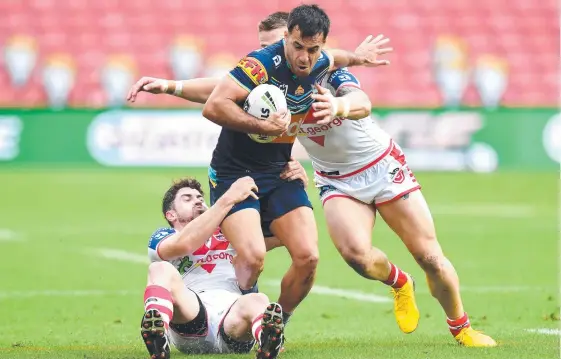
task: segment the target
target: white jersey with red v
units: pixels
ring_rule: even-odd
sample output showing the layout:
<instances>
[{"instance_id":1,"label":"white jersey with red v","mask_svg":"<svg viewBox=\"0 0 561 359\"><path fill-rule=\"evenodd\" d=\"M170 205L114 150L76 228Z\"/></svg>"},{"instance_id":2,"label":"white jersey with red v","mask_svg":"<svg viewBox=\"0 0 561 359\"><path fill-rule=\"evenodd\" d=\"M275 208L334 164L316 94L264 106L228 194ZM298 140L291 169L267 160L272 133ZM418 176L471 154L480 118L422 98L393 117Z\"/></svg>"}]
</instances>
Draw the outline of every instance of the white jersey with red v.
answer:
<instances>
[{"instance_id":1,"label":"white jersey with red v","mask_svg":"<svg viewBox=\"0 0 561 359\"><path fill-rule=\"evenodd\" d=\"M356 171L378 158L390 147L391 139L389 135L376 124L370 116L357 120L350 120L338 117L326 125L317 125L317 119L313 117L313 108L311 108L306 115L299 129L298 137L300 142L305 148L312 161L314 169L319 172L329 173L333 172L342 174ZM360 81L350 72L345 67L330 73L322 80L321 85L329 90L333 96L337 96L346 88L360 88Z\"/></svg>"},{"instance_id":2,"label":"white jersey with red v","mask_svg":"<svg viewBox=\"0 0 561 359\"><path fill-rule=\"evenodd\" d=\"M184 284L190 289L196 292L200 292L215 289L220 289L239 293L239 289L232 262L236 252L222 233L218 227L211 237L207 240L203 246L181 258L167 261L177 268L183 279ZM159 255L158 246L176 231L172 228L160 228L153 233L148 244L148 256L151 262L160 261L165 260Z\"/></svg>"}]
</instances>

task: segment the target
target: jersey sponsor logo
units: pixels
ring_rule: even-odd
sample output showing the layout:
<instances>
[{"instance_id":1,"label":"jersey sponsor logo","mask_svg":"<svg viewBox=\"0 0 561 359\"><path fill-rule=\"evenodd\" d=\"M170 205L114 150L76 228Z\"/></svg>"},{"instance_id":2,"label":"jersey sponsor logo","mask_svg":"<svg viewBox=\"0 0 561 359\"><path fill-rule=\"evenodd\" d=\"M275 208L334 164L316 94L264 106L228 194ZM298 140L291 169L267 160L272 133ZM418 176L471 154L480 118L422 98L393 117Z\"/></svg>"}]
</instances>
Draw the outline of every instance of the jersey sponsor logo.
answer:
<instances>
[{"instance_id":1,"label":"jersey sponsor logo","mask_svg":"<svg viewBox=\"0 0 561 359\"><path fill-rule=\"evenodd\" d=\"M229 247L230 244L220 230L218 229L207 241L205 244L195 251L194 251L192 255L203 256L203 258L198 259L196 263L199 264L202 269L206 271L210 274L214 269L216 267L216 263L212 263L218 260L228 260L230 263L233 259L232 254L225 252ZM221 251L218 253L208 253L211 251Z\"/></svg>"},{"instance_id":2,"label":"jersey sponsor logo","mask_svg":"<svg viewBox=\"0 0 561 359\"><path fill-rule=\"evenodd\" d=\"M254 140L258 142L265 143L294 143L297 135L299 134L300 128L305 117L307 113L303 113L299 114L291 114L291 122L288 127L286 131L280 136L271 136L256 134L252 135ZM270 138L275 137L272 139Z\"/></svg>"},{"instance_id":3,"label":"jersey sponsor logo","mask_svg":"<svg viewBox=\"0 0 561 359\"><path fill-rule=\"evenodd\" d=\"M303 95L305 92L302 86L300 84L300 87L299 85L295 91L295 95Z\"/></svg>"},{"instance_id":4,"label":"jersey sponsor logo","mask_svg":"<svg viewBox=\"0 0 561 359\"><path fill-rule=\"evenodd\" d=\"M339 81L344 82L348 81L352 81L351 77L349 75L345 74L340 74L337 76Z\"/></svg>"},{"instance_id":5,"label":"jersey sponsor logo","mask_svg":"<svg viewBox=\"0 0 561 359\"><path fill-rule=\"evenodd\" d=\"M327 82L336 90L338 90L345 86L351 86L360 88L360 83L356 77L345 69L340 69L331 73Z\"/></svg>"},{"instance_id":6,"label":"jersey sponsor logo","mask_svg":"<svg viewBox=\"0 0 561 359\"><path fill-rule=\"evenodd\" d=\"M288 85L284 84L281 84L278 86L279 88L284 94L286 97L288 90Z\"/></svg>"},{"instance_id":7,"label":"jersey sponsor logo","mask_svg":"<svg viewBox=\"0 0 561 359\"><path fill-rule=\"evenodd\" d=\"M174 233L176 231L170 230L159 230L159 231L153 234L153 239L158 240L160 240Z\"/></svg>"},{"instance_id":8,"label":"jersey sponsor logo","mask_svg":"<svg viewBox=\"0 0 561 359\"><path fill-rule=\"evenodd\" d=\"M331 123L323 125L318 125L316 122L318 121L312 115L314 111L311 109L300 127L299 131L298 136L306 136L310 140L316 143L321 146L325 146L325 136L332 128L341 126L344 119L338 117L334 119Z\"/></svg>"},{"instance_id":9,"label":"jersey sponsor logo","mask_svg":"<svg viewBox=\"0 0 561 359\"><path fill-rule=\"evenodd\" d=\"M340 70L338 70L336 71L331 73L331 75L329 77L328 82L332 82L335 78L336 77L337 77L339 73L340 75Z\"/></svg>"},{"instance_id":10,"label":"jersey sponsor logo","mask_svg":"<svg viewBox=\"0 0 561 359\"><path fill-rule=\"evenodd\" d=\"M278 68L280 66L281 62L281 56L279 55L277 55L273 57L273 61L276 67Z\"/></svg>"},{"instance_id":11,"label":"jersey sponsor logo","mask_svg":"<svg viewBox=\"0 0 561 359\"><path fill-rule=\"evenodd\" d=\"M209 254L202 258L198 259L196 263L200 263L200 267L204 270L209 273L209 274L213 272L214 268L216 267L216 263L215 262L219 260L228 260L231 264L233 260L233 255L229 253L225 252L221 252L219 253Z\"/></svg>"},{"instance_id":12,"label":"jersey sponsor logo","mask_svg":"<svg viewBox=\"0 0 561 359\"><path fill-rule=\"evenodd\" d=\"M164 229L159 229L151 235L148 245L148 247L154 249L155 251L157 247L160 242L165 238L171 235L176 231L171 228L166 228Z\"/></svg>"},{"instance_id":13,"label":"jersey sponsor logo","mask_svg":"<svg viewBox=\"0 0 561 359\"><path fill-rule=\"evenodd\" d=\"M246 57L239 61L237 66L253 81L255 85L263 84L268 81L268 74L265 68L261 62L255 58L251 57Z\"/></svg>"}]
</instances>

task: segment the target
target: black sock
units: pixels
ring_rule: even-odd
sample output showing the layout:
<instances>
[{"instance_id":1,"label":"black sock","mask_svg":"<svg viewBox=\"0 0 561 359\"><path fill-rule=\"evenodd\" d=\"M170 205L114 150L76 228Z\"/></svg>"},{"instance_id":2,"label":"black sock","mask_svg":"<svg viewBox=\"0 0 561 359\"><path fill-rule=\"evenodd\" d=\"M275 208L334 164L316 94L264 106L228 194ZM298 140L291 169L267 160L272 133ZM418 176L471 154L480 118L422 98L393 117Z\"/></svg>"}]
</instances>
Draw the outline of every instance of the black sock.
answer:
<instances>
[{"instance_id":1,"label":"black sock","mask_svg":"<svg viewBox=\"0 0 561 359\"><path fill-rule=\"evenodd\" d=\"M284 324L286 324L289 320L292 315L292 313L286 312L283 311L282 315Z\"/></svg>"},{"instance_id":2,"label":"black sock","mask_svg":"<svg viewBox=\"0 0 561 359\"><path fill-rule=\"evenodd\" d=\"M245 295L251 293L259 293L258 288L258 286L256 282L255 284L252 288L245 290L240 288L242 295Z\"/></svg>"}]
</instances>

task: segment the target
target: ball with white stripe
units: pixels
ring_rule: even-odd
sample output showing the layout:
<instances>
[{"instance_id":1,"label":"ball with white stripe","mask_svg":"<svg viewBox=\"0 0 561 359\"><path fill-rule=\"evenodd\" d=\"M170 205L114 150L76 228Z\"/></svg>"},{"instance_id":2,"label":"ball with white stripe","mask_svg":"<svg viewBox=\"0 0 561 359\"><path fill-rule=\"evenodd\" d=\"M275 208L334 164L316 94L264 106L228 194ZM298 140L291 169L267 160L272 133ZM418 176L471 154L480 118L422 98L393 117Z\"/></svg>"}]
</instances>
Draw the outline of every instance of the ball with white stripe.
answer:
<instances>
[{"instance_id":1,"label":"ball with white stripe","mask_svg":"<svg viewBox=\"0 0 561 359\"><path fill-rule=\"evenodd\" d=\"M261 120L267 120L272 114L281 110L287 110L287 105L285 95L278 87L270 84L261 84L254 88L250 93L245 101L243 109L249 114ZM255 141L261 143L269 143L279 136L272 136L257 134L249 134L249 137Z\"/></svg>"}]
</instances>

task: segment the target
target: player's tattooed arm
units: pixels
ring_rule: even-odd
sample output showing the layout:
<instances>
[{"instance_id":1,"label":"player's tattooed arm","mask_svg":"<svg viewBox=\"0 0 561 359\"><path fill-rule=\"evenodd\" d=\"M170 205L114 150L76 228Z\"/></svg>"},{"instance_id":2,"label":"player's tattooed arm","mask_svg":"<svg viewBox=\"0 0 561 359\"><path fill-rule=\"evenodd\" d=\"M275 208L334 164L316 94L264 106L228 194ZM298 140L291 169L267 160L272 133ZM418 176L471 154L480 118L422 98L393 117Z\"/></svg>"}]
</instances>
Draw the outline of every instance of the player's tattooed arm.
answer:
<instances>
[{"instance_id":1,"label":"player's tattooed arm","mask_svg":"<svg viewBox=\"0 0 561 359\"><path fill-rule=\"evenodd\" d=\"M354 66L361 66L374 67L384 65L389 65L389 60L379 60L378 56L394 51L392 47L384 47L390 40L382 35L375 37L369 35L357 48L354 52L337 49L326 50L331 59L331 64L330 71L334 70L338 68Z\"/></svg>"},{"instance_id":2,"label":"player's tattooed arm","mask_svg":"<svg viewBox=\"0 0 561 359\"><path fill-rule=\"evenodd\" d=\"M248 95L248 91L240 86L229 76L225 76L211 94L203 109L203 116L213 122L221 126L246 133L252 133L268 135L280 135L285 132L290 122L290 114L286 111L271 114L267 121L263 121L246 113L238 104L243 104Z\"/></svg>"},{"instance_id":3,"label":"player's tattooed arm","mask_svg":"<svg viewBox=\"0 0 561 359\"><path fill-rule=\"evenodd\" d=\"M342 99L342 101L349 101L349 112L347 116L345 116L346 119L357 120L369 116L372 106L371 102L368 96L364 91L359 88L351 86L343 86L338 89L337 94L337 98ZM343 107L345 106L343 103Z\"/></svg>"},{"instance_id":4,"label":"player's tattooed arm","mask_svg":"<svg viewBox=\"0 0 561 359\"><path fill-rule=\"evenodd\" d=\"M154 94L161 94L163 93L172 95L194 102L204 104L208 99L214 89L221 80L218 78L201 78L178 81L154 78L152 77L143 77L131 87L127 96L127 101L134 102L139 92L146 92Z\"/></svg>"}]
</instances>

